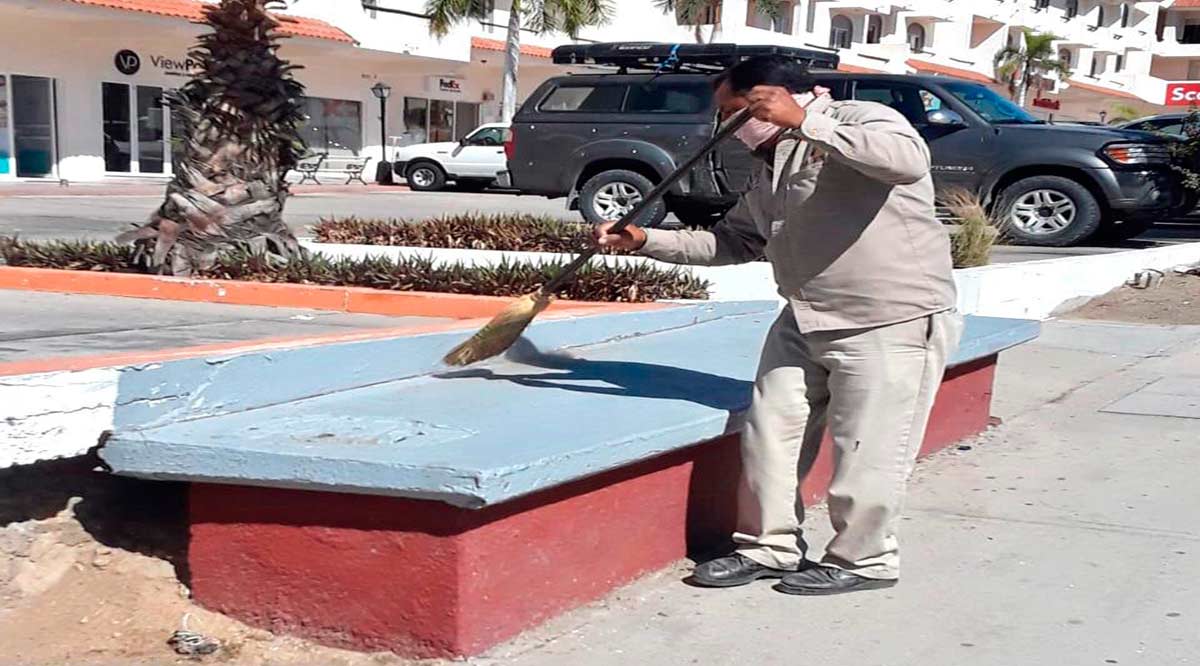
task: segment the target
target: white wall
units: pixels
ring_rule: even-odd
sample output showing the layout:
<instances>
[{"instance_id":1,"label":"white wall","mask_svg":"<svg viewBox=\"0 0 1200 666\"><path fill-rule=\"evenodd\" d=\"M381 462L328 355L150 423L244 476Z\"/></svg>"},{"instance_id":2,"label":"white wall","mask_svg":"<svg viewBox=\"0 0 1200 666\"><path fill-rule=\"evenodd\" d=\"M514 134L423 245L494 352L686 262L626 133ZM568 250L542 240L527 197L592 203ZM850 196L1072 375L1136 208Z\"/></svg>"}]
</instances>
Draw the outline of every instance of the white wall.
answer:
<instances>
[{"instance_id":1,"label":"white wall","mask_svg":"<svg viewBox=\"0 0 1200 666\"><path fill-rule=\"evenodd\" d=\"M56 177L74 181L104 180L101 83L106 82L173 88L187 81L153 64L158 56L181 62L203 28L182 20L124 11L83 9L78 13L31 17L23 13L20 21L0 8L0 44L4 45L0 74L36 75L55 79L58 99L57 131L59 162ZM476 50L473 58L468 47L461 60L427 58L362 48L326 40L291 38L283 40L281 56L305 67L296 74L310 96L356 101L360 104L363 151L377 160L380 155L379 103L369 89L378 80L393 86L388 111L388 135L398 135L402 127L403 97L409 96L481 103L484 121L497 116L497 103L486 104L485 97L499 98L503 52ZM522 98L548 77L563 70L542 59L525 57L519 83ZM122 49L134 50L142 60L141 69L134 75L121 74L114 64L114 56ZM430 92L429 77L440 75L456 77L462 85L461 93ZM451 36L438 47L458 57L456 37ZM61 39L47 40L45 35L62 35ZM0 179L16 178L11 172Z\"/></svg>"}]
</instances>

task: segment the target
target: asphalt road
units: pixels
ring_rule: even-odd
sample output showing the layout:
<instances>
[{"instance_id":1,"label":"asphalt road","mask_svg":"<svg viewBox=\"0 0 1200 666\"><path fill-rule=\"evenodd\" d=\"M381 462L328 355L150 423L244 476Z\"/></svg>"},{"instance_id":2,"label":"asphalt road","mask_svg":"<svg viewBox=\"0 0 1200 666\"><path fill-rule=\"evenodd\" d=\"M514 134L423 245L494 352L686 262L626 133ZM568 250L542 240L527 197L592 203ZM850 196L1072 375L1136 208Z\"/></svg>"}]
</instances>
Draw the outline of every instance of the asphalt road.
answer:
<instances>
[{"instance_id":1,"label":"asphalt road","mask_svg":"<svg viewBox=\"0 0 1200 666\"><path fill-rule=\"evenodd\" d=\"M285 214L287 222L303 235L309 226L326 216L347 216L421 219L454 212L478 211L487 213L518 212L547 214L571 221L580 221L579 213L565 209L565 200L548 200L542 197L497 193L441 192L436 193L401 191L296 195L289 200ZM38 195L34 196L0 196L0 235L16 235L28 239L110 239L128 226L145 220L161 200L160 196L140 195L71 196ZM994 252L993 262L1012 262L1101 253L1178 243L1200 241L1200 220L1163 223L1138 239L1103 247L1050 248L1000 247Z\"/></svg>"}]
</instances>

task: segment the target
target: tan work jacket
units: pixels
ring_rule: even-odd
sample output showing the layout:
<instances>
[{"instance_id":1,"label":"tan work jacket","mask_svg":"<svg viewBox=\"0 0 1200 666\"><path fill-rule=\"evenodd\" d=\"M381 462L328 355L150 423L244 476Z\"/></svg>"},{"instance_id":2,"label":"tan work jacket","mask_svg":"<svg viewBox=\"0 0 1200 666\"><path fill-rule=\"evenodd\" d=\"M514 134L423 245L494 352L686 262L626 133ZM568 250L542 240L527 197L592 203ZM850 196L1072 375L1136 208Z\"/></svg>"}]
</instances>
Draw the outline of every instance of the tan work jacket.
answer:
<instances>
[{"instance_id":1,"label":"tan work jacket","mask_svg":"<svg viewBox=\"0 0 1200 666\"><path fill-rule=\"evenodd\" d=\"M763 164L751 188L718 224L708 231L673 231L648 229L643 254L676 264L723 265L753 261L765 255L772 263L780 295L790 301L801 332L864 328L906 321L954 307L956 299L948 232L936 217L928 145L903 115L883 104L856 101L838 102L825 95L813 101L802 127L785 135L776 146L773 164Z\"/></svg>"}]
</instances>

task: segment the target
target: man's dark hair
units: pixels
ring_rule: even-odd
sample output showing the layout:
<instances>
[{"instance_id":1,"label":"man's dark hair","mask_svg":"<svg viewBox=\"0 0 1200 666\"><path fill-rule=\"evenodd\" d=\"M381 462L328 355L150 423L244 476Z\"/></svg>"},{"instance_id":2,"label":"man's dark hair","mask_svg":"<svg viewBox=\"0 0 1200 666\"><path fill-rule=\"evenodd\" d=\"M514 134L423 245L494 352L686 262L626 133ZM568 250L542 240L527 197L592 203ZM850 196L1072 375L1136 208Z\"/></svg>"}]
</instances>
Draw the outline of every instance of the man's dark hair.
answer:
<instances>
[{"instance_id":1,"label":"man's dark hair","mask_svg":"<svg viewBox=\"0 0 1200 666\"><path fill-rule=\"evenodd\" d=\"M714 87L727 82L732 92L741 96L757 85L782 86L794 95L807 92L815 86L816 82L805 65L795 60L779 55L762 55L746 59L724 71L714 81Z\"/></svg>"}]
</instances>

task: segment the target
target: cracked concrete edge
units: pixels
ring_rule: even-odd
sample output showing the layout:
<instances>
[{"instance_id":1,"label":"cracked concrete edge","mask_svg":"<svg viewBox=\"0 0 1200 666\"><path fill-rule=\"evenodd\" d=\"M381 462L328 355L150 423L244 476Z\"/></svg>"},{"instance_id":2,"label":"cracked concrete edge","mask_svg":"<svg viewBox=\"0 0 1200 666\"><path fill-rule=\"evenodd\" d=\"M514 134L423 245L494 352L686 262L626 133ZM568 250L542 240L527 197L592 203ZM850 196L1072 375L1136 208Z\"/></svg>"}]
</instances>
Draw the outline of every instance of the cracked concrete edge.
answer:
<instances>
[{"instance_id":1,"label":"cracked concrete edge","mask_svg":"<svg viewBox=\"0 0 1200 666\"><path fill-rule=\"evenodd\" d=\"M0 382L0 469L47 460L81 455L96 444L100 436L113 427L121 370L114 368L100 368L76 372L61 372L9 377Z\"/></svg>"}]
</instances>

